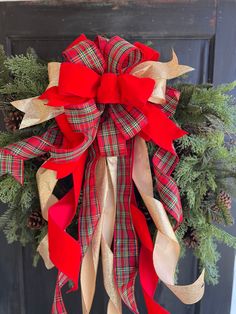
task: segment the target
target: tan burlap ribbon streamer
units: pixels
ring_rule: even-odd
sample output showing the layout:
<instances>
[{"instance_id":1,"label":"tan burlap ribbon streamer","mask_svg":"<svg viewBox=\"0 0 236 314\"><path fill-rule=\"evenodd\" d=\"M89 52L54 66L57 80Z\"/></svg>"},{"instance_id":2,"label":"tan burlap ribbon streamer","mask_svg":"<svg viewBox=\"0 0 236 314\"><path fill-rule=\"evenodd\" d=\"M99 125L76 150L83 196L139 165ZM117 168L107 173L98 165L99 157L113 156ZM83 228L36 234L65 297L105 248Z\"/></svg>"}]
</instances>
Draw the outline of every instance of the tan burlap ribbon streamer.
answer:
<instances>
[{"instance_id":1,"label":"tan burlap ribbon streamer","mask_svg":"<svg viewBox=\"0 0 236 314\"><path fill-rule=\"evenodd\" d=\"M166 100L165 101L166 81L172 79L173 79L193 70L195 69L185 65L179 65L178 59L174 51L172 51L173 56L172 59L168 62L163 63L163 62L150 61L146 61L141 63L132 69L131 74L140 78L142 77L146 77L154 79L156 83L155 88L149 100L151 102L159 104L165 104Z\"/></svg>"},{"instance_id":2,"label":"tan burlap ribbon streamer","mask_svg":"<svg viewBox=\"0 0 236 314\"><path fill-rule=\"evenodd\" d=\"M81 274L81 282L82 302L83 314L86 314L90 312L93 300L95 289L98 263L100 247L101 247L104 284L107 293L109 297L109 300L107 308L107 314L122 314L121 304L121 300L114 282L113 261L113 254L110 247L112 242L114 229L116 209L116 197L117 157L109 157L107 158L100 158L96 170L96 188L101 210L101 216L98 224L91 244L86 252L82 263Z\"/></svg>"},{"instance_id":3,"label":"tan burlap ribbon streamer","mask_svg":"<svg viewBox=\"0 0 236 314\"><path fill-rule=\"evenodd\" d=\"M39 99L37 95L36 97L11 102L12 105L19 110L25 113L25 114L21 123L20 128L21 129L31 126L36 125L56 117L64 112L64 107L54 107L46 106L47 101ZM48 70L49 84L47 87L47 89L54 86L57 86L58 84L60 68L60 63L56 62L52 62L48 64Z\"/></svg>"},{"instance_id":4,"label":"tan burlap ribbon streamer","mask_svg":"<svg viewBox=\"0 0 236 314\"><path fill-rule=\"evenodd\" d=\"M179 259L180 247L174 232L162 203L157 200L153 197L153 185L148 154L146 143L143 139L137 136L135 139L134 152L133 180L156 226L158 231L154 246L153 261L156 272L158 276L169 289L185 304L192 304L198 302L202 297L204 293L204 270L197 280L193 284L184 286L175 285L174 279L177 263Z\"/></svg>"},{"instance_id":5,"label":"tan burlap ribbon streamer","mask_svg":"<svg viewBox=\"0 0 236 314\"><path fill-rule=\"evenodd\" d=\"M112 242L115 221L116 207L116 187L117 165L117 157L109 157L107 158L100 158L96 170L96 186L98 193L101 210L101 217L98 224L92 241L83 259L81 269L81 282L82 304L83 314L90 313L91 308L95 291L98 264L100 248L101 246L104 282L105 288L109 298L107 309L107 314L121 314L121 300L114 282L113 271L113 254L110 247ZM42 215L46 221L48 218L48 208L59 200L52 194L57 181L56 172L40 167L36 175L42 214ZM40 243L37 249L44 261L46 267L49 269L54 266L49 257L48 244L48 235L46 235Z\"/></svg>"},{"instance_id":6,"label":"tan burlap ribbon streamer","mask_svg":"<svg viewBox=\"0 0 236 314\"><path fill-rule=\"evenodd\" d=\"M56 177L56 172L52 170L47 169L40 167L37 172L36 177L38 189L41 208L42 216L47 222L48 218L48 209L58 201L58 199L52 194L58 180ZM50 259L49 255L48 242L48 233L42 240L39 245L37 249L37 250L42 257L44 261L46 268L49 269L53 268L54 266Z\"/></svg>"}]
</instances>

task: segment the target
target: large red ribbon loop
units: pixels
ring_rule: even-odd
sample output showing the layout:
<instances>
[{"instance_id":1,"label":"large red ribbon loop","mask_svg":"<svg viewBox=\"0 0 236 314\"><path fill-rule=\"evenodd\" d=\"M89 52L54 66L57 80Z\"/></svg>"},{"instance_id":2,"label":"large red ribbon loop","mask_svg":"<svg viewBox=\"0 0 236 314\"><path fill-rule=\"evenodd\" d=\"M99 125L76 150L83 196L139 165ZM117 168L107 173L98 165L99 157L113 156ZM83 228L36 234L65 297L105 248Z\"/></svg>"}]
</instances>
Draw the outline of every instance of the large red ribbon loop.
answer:
<instances>
[{"instance_id":1,"label":"large red ribbon loop","mask_svg":"<svg viewBox=\"0 0 236 314\"><path fill-rule=\"evenodd\" d=\"M100 76L94 71L78 63L73 63L65 62L61 64L58 87L52 87L45 91L39 98L48 100L47 106L63 106L65 107L76 104L79 106L80 103L84 102L88 99L95 98L97 103L110 104L121 104L129 106L141 108L146 105L148 99L151 95L155 85L155 80L148 78L138 78L129 74L123 74L119 75L112 73L106 73Z\"/></svg>"}]
</instances>

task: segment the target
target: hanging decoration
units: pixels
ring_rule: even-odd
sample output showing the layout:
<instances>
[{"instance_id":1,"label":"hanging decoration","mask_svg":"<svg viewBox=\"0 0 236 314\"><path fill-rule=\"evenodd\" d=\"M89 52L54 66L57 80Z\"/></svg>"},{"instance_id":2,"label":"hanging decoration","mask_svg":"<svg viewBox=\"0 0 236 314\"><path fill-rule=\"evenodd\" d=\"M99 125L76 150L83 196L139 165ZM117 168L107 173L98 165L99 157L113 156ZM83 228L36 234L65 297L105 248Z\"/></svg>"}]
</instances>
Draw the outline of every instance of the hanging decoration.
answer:
<instances>
[{"instance_id":1,"label":"hanging decoration","mask_svg":"<svg viewBox=\"0 0 236 314\"><path fill-rule=\"evenodd\" d=\"M204 270L193 284L184 286L176 285L174 277L180 253L180 247L167 213L175 219L175 229L181 224L183 218L180 197L177 185L171 175L178 163L178 157L172 142L188 134L171 119L176 109L180 95L179 91L167 85L167 80L175 78L193 70L190 66L180 65L174 51L172 60L166 63L159 62L159 53L139 42L132 44L117 36L109 39L99 36L93 42L81 34L63 53L65 61L61 63L53 62L48 64L49 86L40 96L11 102L14 107L25 113L20 125L21 129L40 124L51 119L55 120L43 134L32 136L1 148L0 175L10 174L23 185L24 181L24 161L49 154L49 158L39 168L36 175L42 215L37 211L32 212L29 222L30 227L36 228L48 221L48 232L37 247L47 268L57 267L59 271L52 310L53 314L66 313L61 293L62 287L69 281L73 282L72 290L77 290L80 276L83 314L90 312L94 295L100 248L103 268L104 285L109 298L107 313L122 314L121 301L125 303L133 313L139 313L135 297L135 278L139 275L148 313L169 313L153 299L159 279L183 302L190 305L200 300L204 292ZM145 217L137 206L136 193L140 195L158 231L153 245ZM73 185L62 198L56 197L53 192L59 180L72 176ZM77 212L78 207L78 238L73 237L67 230ZM157 144L157 149L150 164L146 142ZM159 200L154 197L153 182L151 166L154 170Z\"/></svg>"}]
</instances>

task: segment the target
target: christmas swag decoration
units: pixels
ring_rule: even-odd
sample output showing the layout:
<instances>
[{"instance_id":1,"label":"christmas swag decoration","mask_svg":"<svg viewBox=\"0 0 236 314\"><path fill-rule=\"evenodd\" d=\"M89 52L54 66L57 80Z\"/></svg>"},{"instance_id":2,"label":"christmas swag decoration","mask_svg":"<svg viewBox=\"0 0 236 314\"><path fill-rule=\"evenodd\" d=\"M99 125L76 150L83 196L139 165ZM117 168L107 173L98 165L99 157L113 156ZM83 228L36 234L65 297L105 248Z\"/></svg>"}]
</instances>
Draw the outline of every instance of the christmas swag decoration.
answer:
<instances>
[{"instance_id":1,"label":"christmas swag decoration","mask_svg":"<svg viewBox=\"0 0 236 314\"><path fill-rule=\"evenodd\" d=\"M73 284L72 290L77 290L80 274L83 314L90 312L94 295L99 255L101 251L105 289L109 297L107 313L122 313L121 300L125 303L133 313L139 313L135 298L134 285L138 272L148 313L169 313L154 300L154 295L159 279L184 303L191 304L200 300L204 292L204 270L193 284L185 286L176 285L174 277L180 253L180 246L169 218L173 217L177 229L183 219L180 197L177 185L171 176L179 161L173 142L187 134L172 119L180 97L179 91L166 85L167 80L175 78L192 70L190 66L180 65L174 51L172 60L164 63L158 61L159 53L147 46L138 42L133 45L118 36L109 39L99 36L93 42L81 34L63 53L66 62L59 63L53 62L48 65L49 86L41 95L11 102L14 107L25 113L23 117L12 111L5 121L8 128L14 131L16 123L22 129L41 124L45 128L45 122L52 119L44 132L5 146L1 150L0 175L10 174L23 185L24 181L24 163L33 158L41 158L41 163L36 175L41 211L33 210L27 221L28 228L37 230L47 223L48 233L41 239L38 248L47 268L57 267L58 271L52 314L66 313L61 291L62 287L70 280ZM138 203L137 195L139 195L158 231L153 245L146 219ZM59 181L70 176L73 184L60 198L53 193ZM219 211L222 206L228 209L231 204L230 195L222 191L211 211ZM191 225L185 235L185 241L190 246L197 241L194 229ZM77 219L78 239L68 231L73 219ZM156 148L150 165L148 150L146 142L155 144ZM153 177L151 168L154 172L157 192L153 188ZM159 201L154 197L158 193Z\"/></svg>"}]
</instances>

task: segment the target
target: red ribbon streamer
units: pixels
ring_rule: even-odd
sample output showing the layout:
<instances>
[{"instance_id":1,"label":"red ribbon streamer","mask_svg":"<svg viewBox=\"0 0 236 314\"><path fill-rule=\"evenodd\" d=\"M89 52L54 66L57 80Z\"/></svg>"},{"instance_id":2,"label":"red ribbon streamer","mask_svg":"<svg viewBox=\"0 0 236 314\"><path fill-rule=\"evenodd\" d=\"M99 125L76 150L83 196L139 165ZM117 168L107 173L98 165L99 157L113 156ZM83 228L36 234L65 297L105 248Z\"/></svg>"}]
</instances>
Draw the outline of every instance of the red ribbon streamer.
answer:
<instances>
[{"instance_id":1,"label":"red ribbon streamer","mask_svg":"<svg viewBox=\"0 0 236 314\"><path fill-rule=\"evenodd\" d=\"M75 214L80 194L87 155L87 150L78 160L63 164L63 166L59 164L48 161L42 166L45 168L51 169L57 172L57 178L62 178L72 173L73 179L73 188L60 200L48 209L48 229L50 254L50 258L54 264L56 264L58 269L64 273L73 281L74 285L72 290L76 290L78 287L78 282L80 269L82 258L82 250L79 241L70 236L66 231L66 229L70 224ZM69 146L78 145L78 141L83 140L83 135L80 140L80 134L76 134L72 131L68 122L64 114L55 118L60 128L64 135L64 147Z\"/></svg>"},{"instance_id":2,"label":"red ribbon streamer","mask_svg":"<svg viewBox=\"0 0 236 314\"><path fill-rule=\"evenodd\" d=\"M139 267L140 281L142 288L147 309L149 314L171 314L162 307L155 301L154 297L155 293L158 283L158 277L155 271L153 264L153 244L147 224L144 216L140 210L133 204L131 204L131 213L133 221L134 226L137 233L141 242L141 246L139 260Z\"/></svg>"}]
</instances>

